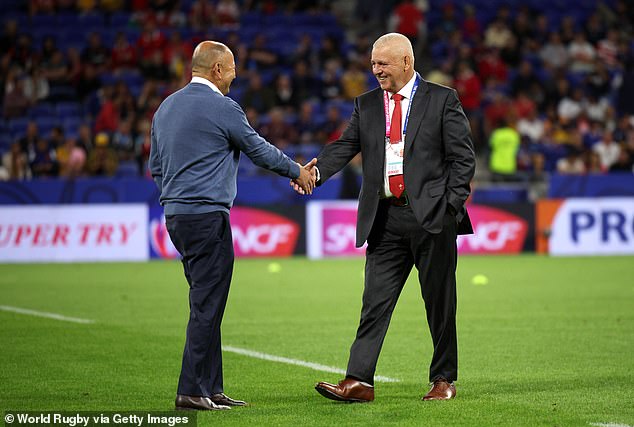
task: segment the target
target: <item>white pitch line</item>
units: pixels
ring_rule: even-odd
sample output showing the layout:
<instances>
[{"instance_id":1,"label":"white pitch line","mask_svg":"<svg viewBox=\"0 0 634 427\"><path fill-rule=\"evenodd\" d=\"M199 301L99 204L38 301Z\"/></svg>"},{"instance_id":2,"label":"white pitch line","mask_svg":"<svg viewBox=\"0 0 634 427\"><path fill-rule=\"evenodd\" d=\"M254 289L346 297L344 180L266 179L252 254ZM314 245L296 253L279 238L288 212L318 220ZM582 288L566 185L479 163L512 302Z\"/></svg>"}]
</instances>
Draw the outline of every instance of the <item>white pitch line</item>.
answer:
<instances>
[{"instance_id":1,"label":"white pitch line","mask_svg":"<svg viewBox=\"0 0 634 427\"><path fill-rule=\"evenodd\" d=\"M33 316L53 319L63 321L84 324L90 324L96 322L93 320L80 318L70 317L54 313L44 312L27 309L16 307L0 305L0 310L10 312Z\"/></svg>"},{"instance_id":2,"label":"white pitch line","mask_svg":"<svg viewBox=\"0 0 634 427\"><path fill-rule=\"evenodd\" d=\"M589 423L590 425L598 427L632 427L632 426L625 424L618 423L614 423L610 422L611 423Z\"/></svg>"},{"instance_id":3,"label":"white pitch line","mask_svg":"<svg viewBox=\"0 0 634 427\"><path fill-rule=\"evenodd\" d=\"M343 375L347 374L345 370L339 368L328 366L306 361L288 358L264 353L230 346L223 345L222 350L264 360L304 367L319 371L334 373ZM380 382L400 382L400 380L388 377L380 376L375 376L375 381Z\"/></svg>"}]
</instances>

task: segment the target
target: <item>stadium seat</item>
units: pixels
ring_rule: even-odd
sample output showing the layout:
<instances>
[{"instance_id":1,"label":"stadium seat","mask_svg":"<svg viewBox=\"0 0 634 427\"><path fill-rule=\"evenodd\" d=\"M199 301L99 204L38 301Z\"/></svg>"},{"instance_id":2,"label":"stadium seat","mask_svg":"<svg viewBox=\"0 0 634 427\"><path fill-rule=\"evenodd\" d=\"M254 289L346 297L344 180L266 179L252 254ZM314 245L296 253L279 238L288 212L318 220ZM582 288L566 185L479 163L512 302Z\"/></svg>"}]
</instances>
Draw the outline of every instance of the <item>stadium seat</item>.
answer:
<instances>
[{"instance_id":1,"label":"stadium seat","mask_svg":"<svg viewBox=\"0 0 634 427\"><path fill-rule=\"evenodd\" d=\"M14 138L23 136L25 134L27 126L30 120L29 118L25 117L18 117L20 118L15 118L8 121L7 126L7 130Z\"/></svg>"},{"instance_id":2,"label":"stadium seat","mask_svg":"<svg viewBox=\"0 0 634 427\"><path fill-rule=\"evenodd\" d=\"M56 112L58 116L62 119L68 117L80 117L83 113L83 109L80 103L74 102L59 102L55 107Z\"/></svg>"},{"instance_id":3,"label":"stadium seat","mask_svg":"<svg viewBox=\"0 0 634 427\"><path fill-rule=\"evenodd\" d=\"M42 102L44 103L39 103L30 108L29 115L31 118L35 118L43 116L54 116L57 114L54 106L50 103Z\"/></svg>"}]
</instances>

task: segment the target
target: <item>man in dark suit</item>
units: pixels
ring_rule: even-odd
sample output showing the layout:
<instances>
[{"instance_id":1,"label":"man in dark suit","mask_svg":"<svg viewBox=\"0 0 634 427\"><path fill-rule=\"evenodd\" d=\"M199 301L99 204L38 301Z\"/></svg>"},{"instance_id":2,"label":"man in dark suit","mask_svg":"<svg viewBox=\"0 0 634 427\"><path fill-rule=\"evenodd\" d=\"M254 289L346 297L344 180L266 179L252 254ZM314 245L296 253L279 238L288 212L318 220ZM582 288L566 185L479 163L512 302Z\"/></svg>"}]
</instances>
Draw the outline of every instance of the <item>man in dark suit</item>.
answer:
<instances>
[{"instance_id":1,"label":"man in dark suit","mask_svg":"<svg viewBox=\"0 0 634 427\"><path fill-rule=\"evenodd\" d=\"M319 185L341 169L358 153L362 153L363 180L358 207L356 244L359 248L367 241L364 294L360 323L351 349L346 378L337 384L319 382L315 389L324 396L334 400L353 402L365 402L374 400L373 379L378 358L394 307L412 267L416 266L434 347L429 376L432 387L422 400L452 399L456 393L453 382L457 379L456 294L457 234L468 234L473 232L464 204L470 192L470 181L474 175L475 159L469 125L455 90L425 81L414 70L414 58L410 41L402 34L392 33L381 37L375 42L372 52L372 70L381 87L356 97L350 122L340 138L324 148L318 157L318 166L313 168Z\"/></svg>"},{"instance_id":2,"label":"man in dark suit","mask_svg":"<svg viewBox=\"0 0 634 427\"><path fill-rule=\"evenodd\" d=\"M234 57L231 51L221 43L205 41L197 46L192 57L192 79L190 83L164 100L154 115L151 132L151 147L149 167L160 192L160 201L164 208L166 224L171 240L182 256L185 276L189 285L190 314L176 400L176 409L198 409L207 410L228 409L232 406L244 406L245 402L229 398L224 394L223 385L220 327L227 300L233 267L234 255L229 215L236 193L236 180L240 152L244 152L257 165L291 178L306 193L311 193L314 186L314 179L308 169L303 168L257 134L249 124L243 111L227 94L231 83L236 78Z\"/></svg>"}]
</instances>

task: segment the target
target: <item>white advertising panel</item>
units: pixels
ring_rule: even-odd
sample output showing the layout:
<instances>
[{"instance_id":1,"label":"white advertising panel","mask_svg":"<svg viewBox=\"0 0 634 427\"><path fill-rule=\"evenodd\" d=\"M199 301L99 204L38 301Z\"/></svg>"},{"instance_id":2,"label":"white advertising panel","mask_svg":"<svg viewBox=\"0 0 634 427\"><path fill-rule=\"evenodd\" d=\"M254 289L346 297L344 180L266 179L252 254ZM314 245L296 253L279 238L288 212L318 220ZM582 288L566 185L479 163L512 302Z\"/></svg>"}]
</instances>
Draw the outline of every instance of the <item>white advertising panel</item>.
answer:
<instances>
[{"instance_id":1,"label":"white advertising panel","mask_svg":"<svg viewBox=\"0 0 634 427\"><path fill-rule=\"evenodd\" d=\"M114 205L72 205L4 206L0 208L0 262L63 262L86 261L143 261L149 259L148 232L148 207L144 204L118 204Z\"/></svg>"},{"instance_id":2,"label":"white advertising panel","mask_svg":"<svg viewBox=\"0 0 634 427\"><path fill-rule=\"evenodd\" d=\"M549 250L551 255L605 255L634 254L634 198L572 198L564 201L555 214L550 231L549 244Z\"/></svg>"},{"instance_id":3,"label":"white advertising panel","mask_svg":"<svg viewBox=\"0 0 634 427\"><path fill-rule=\"evenodd\" d=\"M361 248L355 248L357 201L318 202L308 202L307 209L307 252L309 258L362 256L365 252L365 246Z\"/></svg>"}]
</instances>

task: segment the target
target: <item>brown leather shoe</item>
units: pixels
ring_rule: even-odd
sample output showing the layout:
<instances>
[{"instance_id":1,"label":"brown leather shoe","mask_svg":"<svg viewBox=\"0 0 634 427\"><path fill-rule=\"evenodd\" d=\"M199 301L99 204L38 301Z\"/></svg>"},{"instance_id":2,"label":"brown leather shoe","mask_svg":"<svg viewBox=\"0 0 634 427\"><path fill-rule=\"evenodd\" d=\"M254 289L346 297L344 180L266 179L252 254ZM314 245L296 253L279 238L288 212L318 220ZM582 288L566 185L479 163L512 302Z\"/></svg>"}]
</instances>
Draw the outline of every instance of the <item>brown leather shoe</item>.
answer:
<instances>
[{"instance_id":1,"label":"brown leather shoe","mask_svg":"<svg viewBox=\"0 0 634 427\"><path fill-rule=\"evenodd\" d=\"M374 400L374 387L370 385L351 378L346 378L336 385L324 382L320 382L314 387L318 392L325 397L332 400L348 402L369 402Z\"/></svg>"},{"instance_id":2,"label":"brown leather shoe","mask_svg":"<svg viewBox=\"0 0 634 427\"><path fill-rule=\"evenodd\" d=\"M423 401L434 400L448 400L454 398L456 395L456 389L453 383L449 383L448 381L443 378L441 378L434 381L432 387L428 393L422 398Z\"/></svg>"},{"instance_id":3,"label":"brown leather shoe","mask_svg":"<svg viewBox=\"0 0 634 427\"><path fill-rule=\"evenodd\" d=\"M228 406L214 403L209 397L190 396L182 395L177 395L175 402L175 410L227 410L231 408Z\"/></svg>"},{"instance_id":4,"label":"brown leather shoe","mask_svg":"<svg viewBox=\"0 0 634 427\"><path fill-rule=\"evenodd\" d=\"M248 402L233 399L227 396L223 393L219 393L211 396L211 401L217 405L234 406L246 406Z\"/></svg>"}]
</instances>

